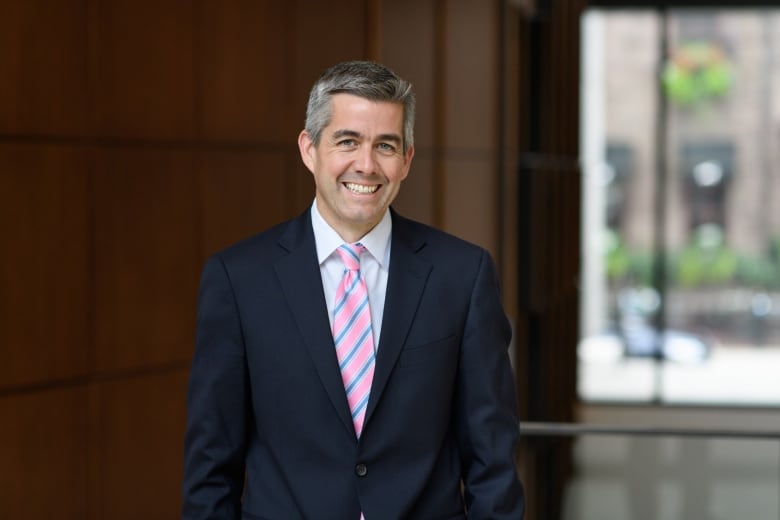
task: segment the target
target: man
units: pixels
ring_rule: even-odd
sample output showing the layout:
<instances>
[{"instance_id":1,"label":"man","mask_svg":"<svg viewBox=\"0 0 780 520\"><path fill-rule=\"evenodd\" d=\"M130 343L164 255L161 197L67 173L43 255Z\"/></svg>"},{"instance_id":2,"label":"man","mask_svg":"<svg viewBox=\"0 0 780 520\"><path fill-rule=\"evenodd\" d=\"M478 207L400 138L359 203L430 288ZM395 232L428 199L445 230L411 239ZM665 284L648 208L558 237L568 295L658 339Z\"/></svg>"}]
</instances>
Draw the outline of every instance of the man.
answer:
<instances>
[{"instance_id":1,"label":"man","mask_svg":"<svg viewBox=\"0 0 780 520\"><path fill-rule=\"evenodd\" d=\"M380 64L350 61L333 67L322 75L311 90L305 127L298 140L302 160L315 179L316 193L313 205L300 216L214 255L205 266L200 288L196 347L188 393L188 418L185 449L183 518L356 520L521 519L524 511L523 494L513 460L519 433L513 382L507 356L510 328L501 307L494 268L485 250L400 216L389 208L410 168L413 155L414 97L410 85Z\"/></svg>"}]
</instances>

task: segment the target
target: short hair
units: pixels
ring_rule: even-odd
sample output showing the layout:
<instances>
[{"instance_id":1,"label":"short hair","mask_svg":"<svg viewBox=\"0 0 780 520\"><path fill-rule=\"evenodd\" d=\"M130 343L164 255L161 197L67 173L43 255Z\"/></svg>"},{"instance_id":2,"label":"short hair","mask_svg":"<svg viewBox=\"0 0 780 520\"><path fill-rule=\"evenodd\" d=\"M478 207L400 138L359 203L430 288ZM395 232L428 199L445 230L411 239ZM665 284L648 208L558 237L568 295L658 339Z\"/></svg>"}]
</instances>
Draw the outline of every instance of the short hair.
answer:
<instances>
[{"instance_id":1,"label":"short hair","mask_svg":"<svg viewBox=\"0 0 780 520\"><path fill-rule=\"evenodd\" d=\"M305 128L315 146L319 144L323 130L331 121L331 99L334 94L344 93L353 95L376 102L389 102L402 104L403 110L403 144L404 154L413 145L414 137L415 97L411 83L401 78L390 69L378 63L367 61L350 61L337 64L326 70L313 85L308 101L305 124Z\"/></svg>"}]
</instances>

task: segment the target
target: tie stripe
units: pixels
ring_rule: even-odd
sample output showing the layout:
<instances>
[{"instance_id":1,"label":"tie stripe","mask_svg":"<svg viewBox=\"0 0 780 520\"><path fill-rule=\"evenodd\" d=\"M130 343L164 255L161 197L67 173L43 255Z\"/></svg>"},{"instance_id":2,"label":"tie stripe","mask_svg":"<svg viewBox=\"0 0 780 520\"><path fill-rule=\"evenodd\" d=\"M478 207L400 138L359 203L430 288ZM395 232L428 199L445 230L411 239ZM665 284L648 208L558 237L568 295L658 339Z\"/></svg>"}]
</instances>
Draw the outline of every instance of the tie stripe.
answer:
<instances>
[{"instance_id":1,"label":"tie stripe","mask_svg":"<svg viewBox=\"0 0 780 520\"><path fill-rule=\"evenodd\" d=\"M367 289L364 281L360 275L360 254L365 248L360 244L344 244L337 250L345 266L344 275L337 289L334 310L333 333L337 356L356 434L360 436L362 429L373 377L375 361L374 343Z\"/></svg>"}]
</instances>

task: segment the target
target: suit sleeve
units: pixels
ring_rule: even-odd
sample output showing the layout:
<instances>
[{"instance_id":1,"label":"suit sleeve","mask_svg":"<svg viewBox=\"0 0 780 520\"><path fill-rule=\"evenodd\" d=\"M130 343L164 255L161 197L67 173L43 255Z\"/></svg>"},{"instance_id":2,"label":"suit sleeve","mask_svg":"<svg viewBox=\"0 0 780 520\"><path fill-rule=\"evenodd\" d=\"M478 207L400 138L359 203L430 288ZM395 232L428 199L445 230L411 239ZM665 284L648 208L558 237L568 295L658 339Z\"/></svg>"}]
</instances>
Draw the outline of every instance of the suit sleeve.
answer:
<instances>
[{"instance_id":1,"label":"suit sleeve","mask_svg":"<svg viewBox=\"0 0 780 520\"><path fill-rule=\"evenodd\" d=\"M199 293L195 351L187 393L187 421L184 445L184 463L182 519L197 520L210 518L239 519L241 514L241 497L244 481L247 417L247 380L243 340L238 310L230 279L223 263L219 257L212 257L204 266Z\"/></svg>"},{"instance_id":2,"label":"suit sleeve","mask_svg":"<svg viewBox=\"0 0 780 520\"><path fill-rule=\"evenodd\" d=\"M477 275L474 282L462 344L456 396L456 412L461 456L464 467L464 491L469 520L522 519L524 510L523 489L518 477L515 458L519 437L519 426L514 381L509 363L508 352L511 330L501 303L495 269L487 252L483 251Z\"/></svg>"}]
</instances>

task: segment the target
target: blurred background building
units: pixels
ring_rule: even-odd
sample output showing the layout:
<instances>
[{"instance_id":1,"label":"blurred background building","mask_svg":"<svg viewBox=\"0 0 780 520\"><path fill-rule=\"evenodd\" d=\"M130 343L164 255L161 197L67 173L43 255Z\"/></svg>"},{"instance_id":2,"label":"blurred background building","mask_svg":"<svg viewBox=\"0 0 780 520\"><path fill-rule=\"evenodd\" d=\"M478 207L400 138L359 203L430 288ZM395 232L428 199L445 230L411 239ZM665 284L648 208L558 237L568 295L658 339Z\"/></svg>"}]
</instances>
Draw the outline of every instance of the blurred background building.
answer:
<instances>
[{"instance_id":1,"label":"blurred background building","mask_svg":"<svg viewBox=\"0 0 780 520\"><path fill-rule=\"evenodd\" d=\"M677 402L774 404L780 401L780 384L774 370L780 360L780 208L776 207L780 196L780 44L775 36L780 28L780 11L773 9L702 9L590 11L583 18L583 52L587 54L582 124L585 183L583 279L586 289L582 295L581 392L587 397L607 399L641 398ZM586 361L624 358L625 352L631 357L657 358L634 364L629 385L600 376L604 363ZM678 363L655 364L655 360L687 362L687 368ZM660 369L661 380L652 374Z\"/></svg>"}]
</instances>

